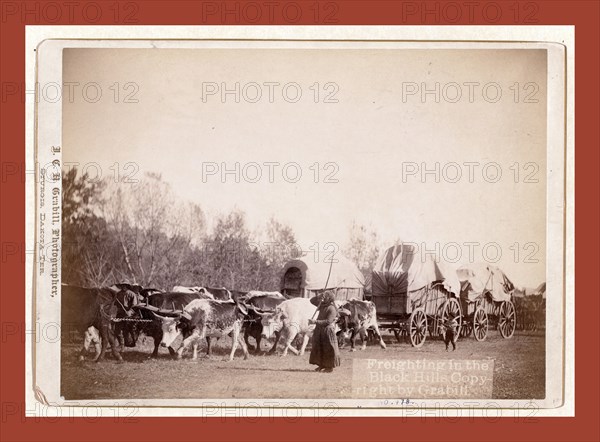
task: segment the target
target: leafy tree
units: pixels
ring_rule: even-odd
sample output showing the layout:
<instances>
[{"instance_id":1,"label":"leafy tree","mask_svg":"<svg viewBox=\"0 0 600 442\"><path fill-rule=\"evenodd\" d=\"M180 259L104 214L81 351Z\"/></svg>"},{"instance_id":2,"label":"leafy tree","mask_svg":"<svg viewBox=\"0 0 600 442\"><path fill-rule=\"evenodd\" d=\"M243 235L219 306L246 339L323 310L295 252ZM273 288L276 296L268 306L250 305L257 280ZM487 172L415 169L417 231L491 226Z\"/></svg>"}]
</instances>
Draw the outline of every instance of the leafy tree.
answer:
<instances>
[{"instance_id":1,"label":"leafy tree","mask_svg":"<svg viewBox=\"0 0 600 442\"><path fill-rule=\"evenodd\" d=\"M191 204L186 205L176 204L170 185L162 180L159 174L147 173L139 183L128 184L120 183L108 183L106 195L101 208L101 212L109 225L111 235L115 238L119 252L121 265L118 272L120 279L147 286L155 286L167 288L174 283L180 283L183 271L187 270L192 242L198 241L205 228L205 218L199 206Z\"/></svg>"},{"instance_id":2,"label":"leafy tree","mask_svg":"<svg viewBox=\"0 0 600 442\"><path fill-rule=\"evenodd\" d=\"M94 208L101 204L102 198L103 183L96 180L90 180L87 174L78 175L77 168L72 168L62 176L63 189L62 198L63 215L62 220L62 281L69 284L89 286L99 286L104 285L112 279L112 263L115 257L111 245L111 240L105 220L98 216Z\"/></svg>"},{"instance_id":3,"label":"leafy tree","mask_svg":"<svg viewBox=\"0 0 600 442\"><path fill-rule=\"evenodd\" d=\"M351 260L355 262L365 277L370 277L373 267L381 252L380 241L377 232L357 223L353 220L350 230L349 240L343 250L344 254Z\"/></svg>"},{"instance_id":4,"label":"leafy tree","mask_svg":"<svg viewBox=\"0 0 600 442\"><path fill-rule=\"evenodd\" d=\"M243 212L235 210L226 216L222 216L218 219L211 235L209 235L201 251L202 266L198 276L208 282L204 285L220 286L240 290L248 290L254 288L255 278L255 273L260 271L262 264L258 250L251 242L249 232L246 226L245 216Z\"/></svg>"},{"instance_id":5,"label":"leafy tree","mask_svg":"<svg viewBox=\"0 0 600 442\"><path fill-rule=\"evenodd\" d=\"M296 241L295 236L291 227L281 223L272 217L267 223L266 234L266 239L262 245L261 250L266 266L264 278L261 282L263 287L268 290L279 290L281 283L281 271L283 267L288 260L296 258L300 256L302 252Z\"/></svg>"},{"instance_id":6,"label":"leafy tree","mask_svg":"<svg viewBox=\"0 0 600 442\"><path fill-rule=\"evenodd\" d=\"M227 288L237 290L276 290L280 288L280 271L287 260L299 255L293 229L272 218L261 233L253 236L248 229L244 212L237 210L218 218L211 232L207 233L205 216L200 206L192 203L178 203L170 185L158 174L148 173L137 183L120 183L107 180L94 182L85 175L78 175L75 168L63 175L63 279L64 283L88 286L104 286L119 282L129 282L167 290L176 285L198 285Z\"/></svg>"}]
</instances>

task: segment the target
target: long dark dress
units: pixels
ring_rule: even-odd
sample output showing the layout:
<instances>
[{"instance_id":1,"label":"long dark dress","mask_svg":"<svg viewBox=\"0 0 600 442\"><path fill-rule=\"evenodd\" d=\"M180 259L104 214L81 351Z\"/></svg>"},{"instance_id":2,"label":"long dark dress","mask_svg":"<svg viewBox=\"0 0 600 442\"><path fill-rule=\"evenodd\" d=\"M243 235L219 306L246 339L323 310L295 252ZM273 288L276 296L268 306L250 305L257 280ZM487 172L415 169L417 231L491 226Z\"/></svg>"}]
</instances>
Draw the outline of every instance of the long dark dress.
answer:
<instances>
[{"instance_id":1,"label":"long dark dress","mask_svg":"<svg viewBox=\"0 0 600 442\"><path fill-rule=\"evenodd\" d=\"M337 310L334 304L320 307L312 340L312 348L309 361L310 364L317 365L324 368L333 368L340 365L340 359L337 338L335 334L335 324L337 317Z\"/></svg>"}]
</instances>

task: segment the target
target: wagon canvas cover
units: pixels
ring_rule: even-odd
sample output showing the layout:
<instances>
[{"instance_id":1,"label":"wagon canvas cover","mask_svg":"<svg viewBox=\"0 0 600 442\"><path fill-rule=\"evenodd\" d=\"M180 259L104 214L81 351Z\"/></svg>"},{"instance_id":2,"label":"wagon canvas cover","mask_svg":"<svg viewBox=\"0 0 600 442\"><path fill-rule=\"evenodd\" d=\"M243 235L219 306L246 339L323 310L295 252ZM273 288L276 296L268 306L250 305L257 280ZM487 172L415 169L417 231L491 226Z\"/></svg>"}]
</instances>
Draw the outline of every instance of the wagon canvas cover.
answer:
<instances>
[{"instance_id":1,"label":"wagon canvas cover","mask_svg":"<svg viewBox=\"0 0 600 442\"><path fill-rule=\"evenodd\" d=\"M372 274L372 286L373 296L398 296L412 292L416 292L434 282L441 282L445 290L458 297L460 290L460 283L454 269L449 268L444 262L439 262L429 253L422 253L414 244L404 243L388 248L375 264Z\"/></svg>"},{"instance_id":2,"label":"wagon canvas cover","mask_svg":"<svg viewBox=\"0 0 600 442\"><path fill-rule=\"evenodd\" d=\"M340 254L336 253L331 260L329 256L318 256L308 253L299 258L287 262L284 267L282 273L282 277L285 277L286 272L291 268L297 268L301 271L304 284L301 288L312 291L317 291L325 289L342 288L358 289L363 290L365 282L363 274L353 262ZM285 285L285 280L281 282Z\"/></svg>"},{"instance_id":3,"label":"wagon canvas cover","mask_svg":"<svg viewBox=\"0 0 600 442\"><path fill-rule=\"evenodd\" d=\"M537 287L534 293L534 295L539 295L543 297L544 299L546 296L546 282L543 282Z\"/></svg>"},{"instance_id":4,"label":"wagon canvas cover","mask_svg":"<svg viewBox=\"0 0 600 442\"><path fill-rule=\"evenodd\" d=\"M494 301L499 302L511 300L511 294L515 288L514 284L507 277L499 268L485 263L479 263L462 267L457 270L457 274L461 284L461 298L466 299L470 302L474 302L478 297L485 293L489 293Z\"/></svg>"}]
</instances>

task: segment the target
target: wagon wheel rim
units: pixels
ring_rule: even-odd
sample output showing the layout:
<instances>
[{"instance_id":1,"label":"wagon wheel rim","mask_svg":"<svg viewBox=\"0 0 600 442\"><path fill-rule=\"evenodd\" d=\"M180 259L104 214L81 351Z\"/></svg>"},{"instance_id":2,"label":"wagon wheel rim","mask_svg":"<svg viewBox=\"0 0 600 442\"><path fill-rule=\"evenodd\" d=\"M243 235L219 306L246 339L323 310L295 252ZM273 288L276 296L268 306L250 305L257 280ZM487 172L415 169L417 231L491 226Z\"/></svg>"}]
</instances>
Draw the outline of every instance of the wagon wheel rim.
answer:
<instances>
[{"instance_id":1,"label":"wagon wheel rim","mask_svg":"<svg viewBox=\"0 0 600 442\"><path fill-rule=\"evenodd\" d=\"M461 334L462 328L462 314L460 304L456 298L449 298L444 304L441 320L442 324L446 322L451 314L455 317L458 323L457 333L455 334L454 341L456 342L458 338Z\"/></svg>"},{"instance_id":2,"label":"wagon wheel rim","mask_svg":"<svg viewBox=\"0 0 600 442\"><path fill-rule=\"evenodd\" d=\"M426 339L426 334L428 330L427 325L427 319L425 313L422 308L416 308L412 313L410 319L410 323L409 332L411 343L413 347L421 347L424 343Z\"/></svg>"},{"instance_id":3,"label":"wagon wheel rim","mask_svg":"<svg viewBox=\"0 0 600 442\"><path fill-rule=\"evenodd\" d=\"M487 335L489 322L488 319L487 314L483 308L479 307L476 310L473 317L473 333L477 341L482 341L486 339Z\"/></svg>"},{"instance_id":4,"label":"wagon wheel rim","mask_svg":"<svg viewBox=\"0 0 600 442\"><path fill-rule=\"evenodd\" d=\"M514 334L516 323L516 313L514 305L511 301L504 301L501 306L500 311L499 317L498 328L502 337L506 339L511 338Z\"/></svg>"}]
</instances>

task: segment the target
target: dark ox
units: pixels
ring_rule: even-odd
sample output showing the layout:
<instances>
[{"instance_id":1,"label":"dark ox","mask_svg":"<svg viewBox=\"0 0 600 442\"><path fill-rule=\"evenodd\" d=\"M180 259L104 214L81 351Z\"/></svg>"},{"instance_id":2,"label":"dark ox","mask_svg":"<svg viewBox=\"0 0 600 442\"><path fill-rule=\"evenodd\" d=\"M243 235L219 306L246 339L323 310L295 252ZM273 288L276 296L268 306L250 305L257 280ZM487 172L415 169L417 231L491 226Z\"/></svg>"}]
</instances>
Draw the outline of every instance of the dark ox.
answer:
<instances>
[{"instance_id":1,"label":"dark ox","mask_svg":"<svg viewBox=\"0 0 600 442\"><path fill-rule=\"evenodd\" d=\"M338 325L340 329L338 336L338 340L340 347L344 346L346 336L350 332L351 351L355 351L355 343L357 335L361 335L362 345L361 350L365 350L367 341L367 330L373 330L379 341L381 348L385 349L386 346L380 334L376 318L376 311L375 304L370 301L363 301L352 299L341 306L339 313Z\"/></svg>"},{"instance_id":2,"label":"dark ox","mask_svg":"<svg viewBox=\"0 0 600 442\"><path fill-rule=\"evenodd\" d=\"M165 315L178 316L185 306L194 300L199 299L213 299L212 295L203 291L191 291L189 292L179 292L153 293L140 302L137 307L139 318L153 320L143 324L141 328L147 336L152 337L154 342L154 350L150 357L155 358L158 356L158 350L163 337L163 332L161 320L152 313L157 312ZM211 347L210 338L207 338L208 347L207 351L210 355ZM173 357L176 354L174 350L169 345L168 350Z\"/></svg>"},{"instance_id":3,"label":"dark ox","mask_svg":"<svg viewBox=\"0 0 600 442\"><path fill-rule=\"evenodd\" d=\"M244 340L251 351L257 354L261 352L261 343L263 330L262 319L263 315L269 313L273 313L278 305L287 300L280 292L270 292L250 291L243 297L244 303L248 309L248 314L244 326ZM269 353L275 352L278 340L278 334L277 332L275 343L272 347ZM249 337L253 337L256 343L256 348L252 347L249 341Z\"/></svg>"},{"instance_id":4,"label":"dark ox","mask_svg":"<svg viewBox=\"0 0 600 442\"><path fill-rule=\"evenodd\" d=\"M232 299L232 292L224 287L220 288L211 287L207 287L203 289L214 296L212 297L216 300L224 301L228 301Z\"/></svg>"},{"instance_id":5,"label":"dark ox","mask_svg":"<svg viewBox=\"0 0 600 442\"><path fill-rule=\"evenodd\" d=\"M123 283L119 283L111 286L110 288L116 291L127 291L131 292L135 294L137 298L137 303L143 302L146 298L156 293L162 293L162 291L154 288L143 288L142 286L135 284Z\"/></svg>"},{"instance_id":6,"label":"dark ox","mask_svg":"<svg viewBox=\"0 0 600 442\"><path fill-rule=\"evenodd\" d=\"M207 299L195 299L185 306L181 315L177 317L168 317L156 315L161 321L163 337L161 341L161 346L171 346L177 337L181 335L185 338L177 351L177 358L181 359L185 349L191 345L193 346L193 359L196 359L199 342L206 337L222 337L228 334L232 339L232 346L229 361L233 360L238 341L244 353L244 358L248 359L248 350L241 334L243 321L248 312L244 305L233 300L225 302Z\"/></svg>"},{"instance_id":7,"label":"dark ox","mask_svg":"<svg viewBox=\"0 0 600 442\"><path fill-rule=\"evenodd\" d=\"M61 320L63 332L75 331L84 336L84 347L81 352L80 359L85 359L85 334L92 326L98 330L101 340L101 349L96 354L95 361L101 361L104 357L109 344L113 355L118 361L122 361L122 357L116 346L119 341L121 353L124 346L133 347L137 339L136 330L127 328L124 321L118 322L114 320L131 318L133 312L132 308L137 303L137 295L132 291L114 286L107 288L91 288L63 285L61 297Z\"/></svg>"}]
</instances>

